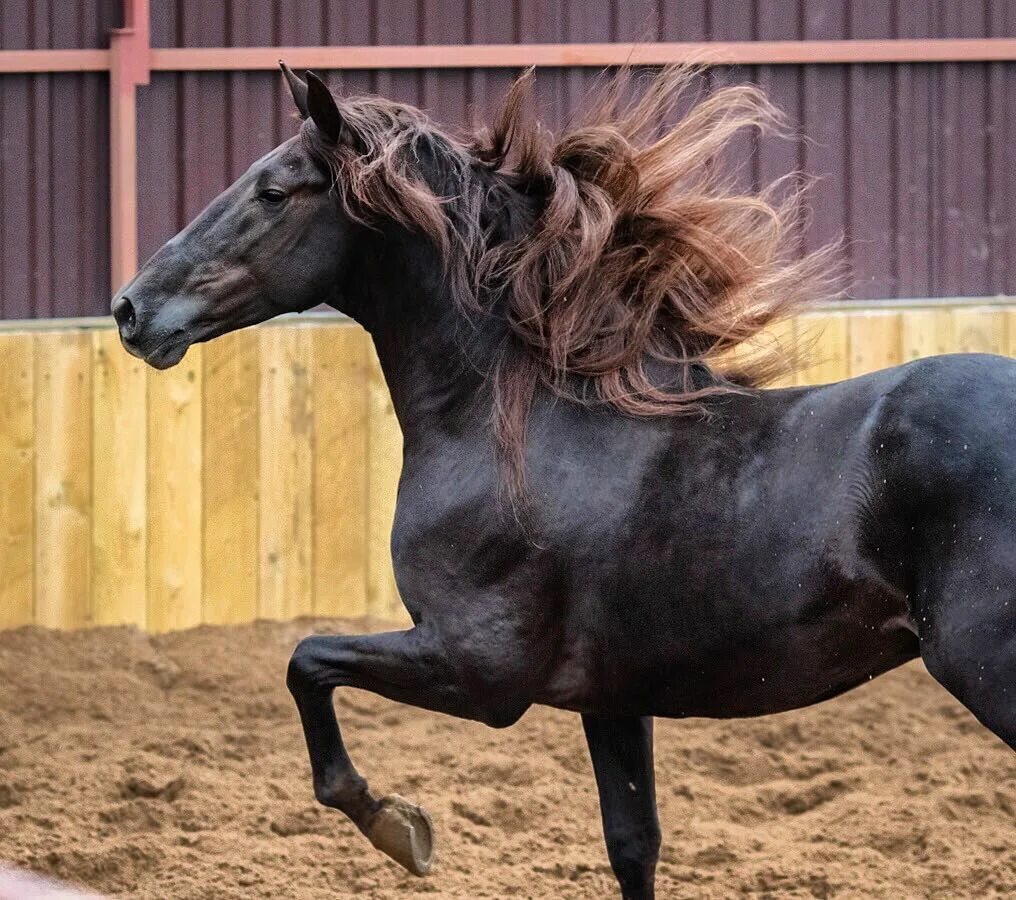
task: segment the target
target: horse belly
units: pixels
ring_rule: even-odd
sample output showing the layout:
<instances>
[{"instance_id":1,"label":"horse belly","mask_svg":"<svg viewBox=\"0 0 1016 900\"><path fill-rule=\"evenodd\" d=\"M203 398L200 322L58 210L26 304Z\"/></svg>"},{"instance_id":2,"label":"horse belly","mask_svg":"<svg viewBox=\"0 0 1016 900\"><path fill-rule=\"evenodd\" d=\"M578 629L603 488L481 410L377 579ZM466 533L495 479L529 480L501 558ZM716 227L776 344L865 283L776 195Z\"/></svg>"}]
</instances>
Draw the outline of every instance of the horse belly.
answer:
<instances>
[{"instance_id":1,"label":"horse belly","mask_svg":"<svg viewBox=\"0 0 1016 900\"><path fill-rule=\"evenodd\" d=\"M562 659L539 702L585 712L649 715L677 718L695 716L719 718L757 716L807 706L849 690L918 656L917 640L902 602L880 588L857 589L846 595L830 588L807 605L786 604L782 616L771 604L764 619L758 613L766 604L758 603L738 618L678 617L669 620L660 614L622 620L614 619L594 632L584 627L563 643Z\"/></svg>"},{"instance_id":2,"label":"horse belly","mask_svg":"<svg viewBox=\"0 0 1016 900\"><path fill-rule=\"evenodd\" d=\"M679 664L663 665L648 677L658 682L646 692L634 684L630 686L631 698L653 715L664 717L698 716L720 718L757 716L801 708L829 699L864 683L916 657L918 653L915 636L907 630L895 630L888 634L875 634L869 629L858 628L836 635L815 635L794 640L789 647L785 636L776 636L752 649L733 648L713 662L695 667Z\"/></svg>"}]
</instances>

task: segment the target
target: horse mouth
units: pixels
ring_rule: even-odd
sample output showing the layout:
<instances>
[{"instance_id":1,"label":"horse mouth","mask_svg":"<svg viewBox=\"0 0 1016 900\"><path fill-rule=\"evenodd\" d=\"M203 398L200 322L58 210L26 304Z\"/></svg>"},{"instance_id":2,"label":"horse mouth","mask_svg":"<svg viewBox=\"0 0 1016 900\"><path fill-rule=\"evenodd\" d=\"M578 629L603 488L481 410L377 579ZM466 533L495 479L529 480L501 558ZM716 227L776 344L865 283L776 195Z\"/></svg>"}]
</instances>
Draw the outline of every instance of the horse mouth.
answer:
<instances>
[{"instance_id":1,"label":"horse mouth","mask_svg":"<svg viewBox=\"0 0 1016 900\"><path fill-rule=\"evenodd\" d=\"M179 363L184 358L190 345L189 341L179 339L166 342L152 350L146 352L121 336L121 343L125 350L131 355L157 370L163 370L171 368Z\"/></svg>"},{"instance_id":2,"label":"horse mouth","mask_svg":"<svg viewBox=\"0 0 1016 900\"><path fill-rule=\"evenodd\" d=\"M140 357L154 369L161 370L172 368L182 361L189 348L189 342L178 341L174 343L165 345L153 351L146 356Z\"/></svg>"}]
</instances>

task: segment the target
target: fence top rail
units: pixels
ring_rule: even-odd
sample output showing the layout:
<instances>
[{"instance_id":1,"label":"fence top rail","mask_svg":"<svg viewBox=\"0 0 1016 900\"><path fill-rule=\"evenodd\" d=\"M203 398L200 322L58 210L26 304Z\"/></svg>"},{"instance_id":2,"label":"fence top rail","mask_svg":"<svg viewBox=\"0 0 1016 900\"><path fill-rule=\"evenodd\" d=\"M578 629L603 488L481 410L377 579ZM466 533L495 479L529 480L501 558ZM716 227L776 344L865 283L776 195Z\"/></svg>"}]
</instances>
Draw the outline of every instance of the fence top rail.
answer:
<instances>
[{"instance_id":1,"label":"fence top rail","mask_svg":"<svg viewBox=\"0 0 1016 900\"><path fill-rule=\"evenodd\" d=\"M145 48L151 70L172 71L218 71L275 69L281 57L294 67L329 69L518 68L529 66L590 67L626 65L662 65L686 62L713 65L916 63L1016 61L1016 38L938 38L934 39L877 39L711 42L473 44L438 45ZM0 73L108 71L113 63L110 50L100 49L48 50L0 50Z\"/></svg>"},{"instance_id":2,"label":"fence top rail","mask_svg":"<svg viewBox=\"0 0 1016 900\"><path fill-rule=\"evenodd\" d=\"M818 304L811 310L807 310L802 314L837 312L869 313L928 309L983 308L1016 308L1016 296L999 295L980 297L904 298L869 301L837 301ZM0 320L0 333L21 332L43 332L73 329L86 331L111 329L115 324L110 316L7 320ZM312 312L284 314L262 324L296 326L333 323L353 322L347 316L336 311L312 311Z\"/></svg>"}]
</instances>

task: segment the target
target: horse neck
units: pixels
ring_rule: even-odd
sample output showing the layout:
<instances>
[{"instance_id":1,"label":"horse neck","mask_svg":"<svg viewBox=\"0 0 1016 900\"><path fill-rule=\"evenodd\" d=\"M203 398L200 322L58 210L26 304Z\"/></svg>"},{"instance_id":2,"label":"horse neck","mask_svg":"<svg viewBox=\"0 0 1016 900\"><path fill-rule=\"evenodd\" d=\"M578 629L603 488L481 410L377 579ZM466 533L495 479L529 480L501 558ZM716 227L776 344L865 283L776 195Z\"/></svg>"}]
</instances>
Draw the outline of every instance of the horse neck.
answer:
<instances>
[{"instance_id":1,"label":"horse neck","mask_svg":"<svg viewBox=\"0 0 1016 900\"><path fill-rule=\"evenodd\" d=\"M481 403L484 378L465 356L463 334L473 328L451 298L439 254L425 238L417 238L395 228L374 234L369 252L364 252L350 281L361 286L342 308L367 329L371 335L407 446L430 442L437 437L459 436L482 427L487 417ZM468 342L472 344L478 335L470 331Z\"/></svg>"},{"instance_id":2,"label":"horse neck","mask_svg":"<svg viewBox=\"0 0 1016 900\"><path fill-rule=\"evenodd\" d=\"M362 270L354 280L362 294L355 300L352 315L371 332L407 445L438 435L487 439L492 399L487 386L490 366L509 337L507 323L497 314L483 313L467 314L454 299L448 269L431 240L391 223L368 235L369 251L359 255ZM517 240L539 216L542 199L517 190L509 178L485 169L471 169L464 177L461 172L430 173L436 195L465 198L456 213L480 226L475 230L462 223L464 239L498 244Z\"/></svg>"}]
</instances>

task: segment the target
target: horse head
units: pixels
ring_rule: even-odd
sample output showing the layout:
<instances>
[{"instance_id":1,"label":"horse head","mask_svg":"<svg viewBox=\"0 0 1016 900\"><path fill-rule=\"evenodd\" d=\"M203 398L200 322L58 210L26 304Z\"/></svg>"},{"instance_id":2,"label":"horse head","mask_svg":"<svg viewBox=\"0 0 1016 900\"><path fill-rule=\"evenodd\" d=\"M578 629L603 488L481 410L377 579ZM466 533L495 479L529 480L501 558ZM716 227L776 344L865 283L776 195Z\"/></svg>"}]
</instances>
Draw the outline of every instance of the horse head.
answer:
<instances>
[{"instance_id":1,"label":"horse head","mask_svg":"<svg viewBox=\"0 0 1016 900\"><path fill-rule=\"evenodd\" d=\"M305 121L302 131L259 159L191 223L153 255L133 279L116 294L111 307L125 349L158 369L171 367L182 359L189 346L287 312L302 311L322 303L336 305L360 226L344 213L333 192L334 174L323 156L310 152L309 130L315 144L357 153L356 139L327 86L311 72L303 81L282 64L299 114Z\"/></svg>"}]
</instances>

